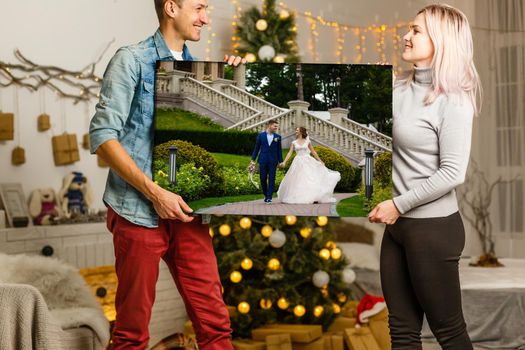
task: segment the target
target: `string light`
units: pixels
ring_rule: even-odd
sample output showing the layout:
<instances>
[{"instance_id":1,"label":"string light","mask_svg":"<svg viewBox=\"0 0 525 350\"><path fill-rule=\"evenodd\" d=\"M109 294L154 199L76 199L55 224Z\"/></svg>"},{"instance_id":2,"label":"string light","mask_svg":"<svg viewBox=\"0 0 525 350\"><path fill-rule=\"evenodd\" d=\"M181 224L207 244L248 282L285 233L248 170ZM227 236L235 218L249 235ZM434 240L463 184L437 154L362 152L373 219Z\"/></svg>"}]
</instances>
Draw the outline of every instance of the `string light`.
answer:
<instances>
[{"instance_id":1,"label":"string light","mask_svg":"<svg viewBox=\"0 0 525 350\"><path fill-rule=\"evenodd\" d=\"M206 50L206 60L210 61L210 57L212 42L212 38L216 36L216 32L213 32L212 22L212 13L214 9L214 5L210 5L207 10L208 18L207 30L208 34L207 45L205 52Z\"/></svg>"}]
</instances>

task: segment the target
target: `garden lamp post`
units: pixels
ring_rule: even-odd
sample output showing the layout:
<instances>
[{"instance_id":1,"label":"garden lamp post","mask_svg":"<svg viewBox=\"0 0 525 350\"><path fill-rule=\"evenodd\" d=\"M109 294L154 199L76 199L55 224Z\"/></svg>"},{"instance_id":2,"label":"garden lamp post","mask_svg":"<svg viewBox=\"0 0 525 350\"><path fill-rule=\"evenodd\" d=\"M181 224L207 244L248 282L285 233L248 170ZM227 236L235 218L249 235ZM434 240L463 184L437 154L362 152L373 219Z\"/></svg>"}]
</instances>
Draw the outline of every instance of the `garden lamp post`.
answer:
<instances>
[{"instance_id":1,"label":"garden lamp post","mask_svg":"<svg viewBox=\"0 0 525 350\"><path fill-rule=\"evenodd\" d=\"M169 149L169 181L174 185L176 185L176 159L177 147L175 146L170 146Z\"/></svg>"},{"instance_id":2,"label":"garden lamp post","mask_svg":"<svg viewBox=\"0 0 525 350\"><path fill-rule=\"evenodd\" d=\"M373 158L374 152L372 149L369 149L365 150L365 195L368 200L370 200L372 196L373 190Z\"/></svg>"}]
</instances>

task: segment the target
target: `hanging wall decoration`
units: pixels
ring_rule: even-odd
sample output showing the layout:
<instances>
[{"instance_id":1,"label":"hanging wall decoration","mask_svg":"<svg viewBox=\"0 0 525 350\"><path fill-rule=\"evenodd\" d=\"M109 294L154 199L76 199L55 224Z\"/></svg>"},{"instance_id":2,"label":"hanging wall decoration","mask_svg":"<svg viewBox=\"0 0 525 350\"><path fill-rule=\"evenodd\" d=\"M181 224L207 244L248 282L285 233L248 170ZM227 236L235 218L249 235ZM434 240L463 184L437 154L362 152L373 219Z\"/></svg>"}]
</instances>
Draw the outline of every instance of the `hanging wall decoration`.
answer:
<instances>
[{"instance_id":1,"label":"hanging wall decoration","mask_svg":"<svg viewBox=\"0 0 525 350\"><path fill-rule=\"evenodd\" d=\"M49 115L45 113L46 108L45 105L45 89L41 89L40 92L40 100L41 98L40 104L41 114L38 116L37 121L37 130L40 132L46 131L50 129L51 127L50 121L50 117Z\"/></svg>"},{"instance_id":2,"label":"hanging wall decoration","mask_svg":"<svg viewBox=\"0 0 525 350\"><path fill-rule=\"evenodd\" d=\"M67 123L65 107L64 101L62 101L61 110L61 121L63 133L60 135L56 135L52 137L52 143L54 162L56 166L64 165L68 165L80 160L79 149L76 134L67 132Z\"/></svg>"},{"instance_id":3,"label":"hanging wall decoration","mask_svg":"<svg viewBox=\"0 0 525 350\"><path fill-rule=\"evenodd\" d=\"M26 162L25 153L25 149L21 147L15 147L12 152L12 156L11 160L12 164L17 166L20 165L24 164Z\"/></svg>"},{"instance_id":4,"label":"hanging wall decoration","mask_svg":"<svg viewBox=\"0 0 525 350\"><path fill-rule=\"evenodd\" d=\"M14 114L12 113L1 113L0 111L0 141L11 140L15 139L14 138Z\"/></svg>"},{"instance_id":5,"label":"hanging wall decoration","mask_svg":"<svg viewBox=\"0 0 525 350\"><path fill-rule=\"evenodd\" d=\"M20 117L19 117L13 122L17 122L15 127L16 131L16 142L17 146L12 151L11 163L16 166L20 166L26 162L25 153L25 149L20 146L21 141L20 124ZM20 116L19 108L18 89L16 85L13 91L13 97L14 101L13 103L15 111L15 115Z\"/></svg>"}]
</instances>

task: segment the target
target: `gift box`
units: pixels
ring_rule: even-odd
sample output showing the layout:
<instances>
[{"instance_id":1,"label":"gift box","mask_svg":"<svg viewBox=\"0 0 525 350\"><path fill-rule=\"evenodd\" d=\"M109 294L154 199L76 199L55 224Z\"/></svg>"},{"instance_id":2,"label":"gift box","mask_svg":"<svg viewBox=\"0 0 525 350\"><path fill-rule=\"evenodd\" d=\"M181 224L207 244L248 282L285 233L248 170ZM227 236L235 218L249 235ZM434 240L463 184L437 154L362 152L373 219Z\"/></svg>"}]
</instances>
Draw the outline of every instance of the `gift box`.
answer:
<instances>
[{"instance_id":1,"label":"gift box","mask_svg":"<svg viewBox=\"0 0 525 350\"><path fill-rule=\"evenodd\" d=\"M310 343L294 343L293 346L293 350L325 350L325 342L324 337L322 337Z\"/></svg>"},{"instance_id":2,"label":"gift box","mask_svg":"<svg viewBox=\"0 0 525 350\"><path fill-rule=\"evenodd\" d=\"M374 315L369 318L369 326L370 330L378 344L381 350L391 350L391 341L389 332L388 317L388 313L387 309L383 309L380 313Z\"/></svg>"},{"instance_id":3,"label":"gift box","mask_svg":"<svg viewBox=\"0 0 525 350\"><path fill-rule=\"evenodd\" d=\"M328 331L331 332L341 332L348 328L354 328L356 322L355 318L351 318L339 316L334 319L333 323L329 326Z\"/></svg>"},{"instance_id":4,"label":"gift box","mask_svg":"<svg viewBox=\"0 0 525 350\"><path fill-rule=\"evenodd\" d=\"M341 332L334 333L330 332L325 332L327 333L324 333L322 338L324 339L324 350L343 350L345 349L344 342L343 333Z\"/></svg>"},{"instance_id":5,"label":"gift box","mask_svg":"<svg viewBox=\"0 0 525 350\"><path fill-rule=\"evenodd\" d=\"M266 349L269 350L292 350L292 347L291 338L290 334L277 334L275 335L270 335L266 336Z\"/></svg>"},{"instance_id":6,"label":"gift box","mask_svg":"<svg viewBox=\"0 0 525 350\"><path fill-rule=\"evenodd\" d=\"M52 137L52 143L53 153L55 165L65 165L74 163L80 159L76 135L64 133L64 134Z\"/></svg>"},{"instance_id":7,"label":"gift box","mask_svg":"<svg viewBox=\"0 0 525 350\"><path fill-rule=\"evenodd\" d=\"M342 316L350 318L356 318L357 314L357 308L359 304L359 301L353 300L349 300L341 309L340 316Z\"/></svg>"},{"instance_id":8,"label":"gift box","mask_svg":"<svg viewBox=\"0 0 525 350\"><path fill-rule=\"evenodd\" d=\"M13 165L20 165L25 163L26 161L24 148L19 147L15 147L12 152L12 158L11 160Z\"/></svg>"},{"instance_id":9,"label":"gift box","mask_svg":"<svg viewBox=\"0 0 525 350\"><path fill-rule=\"evenodd\" d=\"M322 335L322 327L319 325L306 325L284 324L273 324L257 328L252 330L252 338L255 340L265 340L267 335L284 334L289 333L293 343L309 343L320 338Z\"/></svg>"},{"instance_id":10,"label":"gift box","mask_svg":"<svg viewBox=\"0 0 525 350\"><path fill-rule=\"evenodd\" d=\"M83 135L83 139L82 144L83 149L89 150L90 148L90 138L88 133L87 133Z\"/></svg>"},{"instance_id":11,"label":"gift box","mask_svg":"<svg viewBox=\"0 0 525 350\"><path fill-rule=\"evenodd\" d=\"M51 126L50 123L50 116L46 114L40 114L37 120L37 128L40 132L49 130Z\"/></svg>"},{"instance_id":12,"label":"gift box","mask_svg":"<svg viewBox=\"0 0 525 350\"><path fill-rule=\"evenodd\" d=\"M358 328L349 328L344 331L344 339L347 346L352 350L381 350L373 335L368 327L360 327Z\"/></svg>"},{"instance_id":13,"label":"gift box","mask_svg":"<svg viewBox=\"0 0 525 350\"><path fill-rule=\"evenodd\" d=\"M0 140L13 140L14 138L14 114L12 113L0 113Z\"/></svg>"},{"instance_id":14,"label":"gift box","mask_svg":"<svg viewBox=\"0 0 525 350\"><path fill-rule=\"evenodd\" d=\"M251 340L233 340L232 343L235 350L266 350L266 342Z\"/></svg>"}]
</instances>

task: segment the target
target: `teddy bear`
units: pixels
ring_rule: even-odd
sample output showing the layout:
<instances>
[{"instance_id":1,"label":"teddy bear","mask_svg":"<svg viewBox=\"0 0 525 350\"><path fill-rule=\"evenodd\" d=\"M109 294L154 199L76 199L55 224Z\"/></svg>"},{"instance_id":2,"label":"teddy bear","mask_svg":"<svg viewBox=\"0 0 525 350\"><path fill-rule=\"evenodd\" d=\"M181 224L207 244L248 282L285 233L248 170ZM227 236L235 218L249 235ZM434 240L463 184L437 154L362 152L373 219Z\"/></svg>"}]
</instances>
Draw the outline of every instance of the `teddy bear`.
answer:
<instances>
[{"instance_id":1,"label":"teddy bear","mask_svg":"<svg viewBox=\"0 0 525 350\"><path fill-rule=\"evenodd\" d=\"M81 172L73 172L65 176L63 180L63 185L59 193L59 199L61 203L61 208L67 218L87 214L92 203L92 191L87 179Z\"/></svg>"},{"instance_id":2,"label":"teddy bear","mask_svg":"<svg viewBox=\"0 0 525 350\"><path fill-rule=\"evenodd\" d=\"M43 188L41 189L37 189L32 192L30 197L29 210L32 217L34 225L49 225L54 224L57 219L61 217L62 213L58 204L55 192L52 188Z\"/></svg>"}]
</instances>

